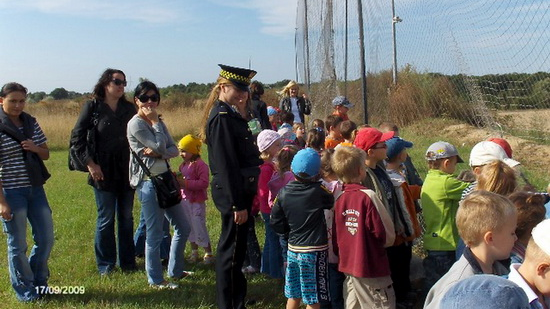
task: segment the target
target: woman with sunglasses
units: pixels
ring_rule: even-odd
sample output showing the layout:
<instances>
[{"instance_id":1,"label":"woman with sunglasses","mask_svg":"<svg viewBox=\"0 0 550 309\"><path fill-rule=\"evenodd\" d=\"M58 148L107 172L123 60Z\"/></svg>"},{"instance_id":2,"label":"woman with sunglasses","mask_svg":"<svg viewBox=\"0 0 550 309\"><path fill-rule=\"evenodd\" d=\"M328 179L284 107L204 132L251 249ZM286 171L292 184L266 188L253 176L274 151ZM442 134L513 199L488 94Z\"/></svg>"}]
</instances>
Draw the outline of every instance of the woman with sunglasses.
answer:
<instances>
[{"instance_id":1,"label":"woman with sunglasses","mask_svg":"<svg viewBox=\"0 0 550 309\"><path fill-rule=\"evenodd\" d=\"M221 214L222 226L217 250L216 265L216 279L217 301L218 308L245 309L246 280L241 270L245 258L247 247L247 236L249 224L249 216L257 189L257 181L260 170L259 166L263 163L259 156L259 151L248 125L248 111L247 104L249 93L250 80L257 72L250 70L220 65L222 70L216 84L210 93L205 109L203 120L203 135L207 140L209 164L212 173L211 190L213 201Z\"/></svg>"},{"instance_id":2,"label":"woman with sunglasses","mask_svg":"<svg viewBox=\"0 0 550 309\"><path fill-rule=\"evenodd\" d=\"M177 284L164 280L163 269L160 256L160 248L163 237L163 223L165 216L175 230L171 245L168 266L168 276L176 280L186 277L189 273L184 271L184 255L185 245L190 232L190 228L183 208L179 205L164 209L159 207L155 189L152 182L141 167L136 158L132 156L130 166L130 185L138 190L138 198L141 204L142 215L145 220L146 231L145 264L149 284L155 288L178 288ZM157 109L160 102L160 94L156 84L145 80L137 86L134 93L134 101L138 109L137 114L128 123L127 137L131 148L149 169L152 175L160 175L169 169L168 159L179 156L179 151L165 125L160 118Z\"/></svg>"},{"instance_id":3,"label":"woman with sunglasses","mask_svg":"<svg viewBox=\"0 0 550 309\"><path fill-rule=\"evenodd\" d=\"M36 119L23 111L25 107L27 95L27 89L20 84L11 82L3 86L0 91L0 215L3 224L3 229L7 236L7 251L10 279L18 300L24 302L34 301L47 292L47 283L50 273L48 267L48 261L54 242L54 235L52 213L43 186L49 175L41 160L49 159L49 152L46 142L46 138ZM31 227L34 244L27 258L27 221Z\"/></svg>"},{"instance_id":4,"label":"woman with sunglasses","mask_svg":"<svg viewBox=\"0 0 550 309\"><path fill-rule=\"evenodd\" d=\"M115 238L115 217L118 222L118 260L120 268L124 271L128 271L136 269L134 244L133 239L133 211L134 189L130 188L128 171L129 159L129 148L126 136L126 130L129 120L137 113L134 105L125 98L126 75L120 70L107 69L103 73L94 87L91 100L84 104L79 117L71 134L71 142L87 166L89 173L88 182L93 188L98 212L95 239L95 253L98 270L101 275L107 275L113 271L117 262L117 246ZM94 140L89 140L89 131L95 131Z\"/></svg>"}]
</instances>

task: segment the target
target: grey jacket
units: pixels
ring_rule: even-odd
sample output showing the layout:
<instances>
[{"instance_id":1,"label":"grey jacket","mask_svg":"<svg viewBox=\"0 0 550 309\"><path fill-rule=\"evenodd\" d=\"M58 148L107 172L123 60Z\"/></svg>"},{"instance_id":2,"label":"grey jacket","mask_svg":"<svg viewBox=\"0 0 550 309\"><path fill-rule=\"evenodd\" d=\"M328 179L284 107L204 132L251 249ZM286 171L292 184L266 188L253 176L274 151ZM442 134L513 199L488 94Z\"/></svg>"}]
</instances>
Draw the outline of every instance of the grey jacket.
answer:
<instances>
[{"instance_id":1,"label":"grey jacket","mask_svg":"<svg viewBox=\"0 0 550 309\"><path fill-rule=\"evenodd\" d=\"M155 160L166 160L178 156L179 152L166 126L162 121L152 126L136 114L128 123L127 136L129 143L130 149L137 153L144 163L149 169L155 162ZM141 182L145 174L143 170L139 165L134 157L131 155L129 167L130 171L130 186L136 188ZM156 153L161 155L163 158L155 158L142 155L145 148L150 148Z\"/></svg>"},{"instance_id":2,"label":"grey jacket","mask_svg":"<svg viewBox=\"0 0 550 309\"><path fill-rule=\"evenodd\" d=\"M447 291L459 281L466 278L479 274L483 274L479 265L473 256L469 248L466 248L463 254L458 261L456 261L450 269L430 290L426 298L424 305L424 309L439 309L441 300ZM493 265L493 274L500 276L509 274L509 270L499 262L497 260Z\"/></svg>"}]
</instances>

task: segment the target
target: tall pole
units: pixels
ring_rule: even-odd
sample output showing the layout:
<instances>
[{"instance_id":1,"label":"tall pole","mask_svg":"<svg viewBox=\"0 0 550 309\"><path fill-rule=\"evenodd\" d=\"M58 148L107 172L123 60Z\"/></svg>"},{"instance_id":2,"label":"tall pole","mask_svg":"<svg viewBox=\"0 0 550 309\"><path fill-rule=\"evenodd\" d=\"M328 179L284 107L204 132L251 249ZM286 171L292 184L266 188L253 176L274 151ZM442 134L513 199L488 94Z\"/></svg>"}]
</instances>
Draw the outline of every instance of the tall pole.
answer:
<instances>
[{"instance_id":1,"label":"tall pole","mask_svg":"<svg viewBox=\"0 0 550 309\"><path fill-rule=\"evenodd\" d=\"M344 57L344 96L348 97L347 96L348 68L348 0L345 0L345 31L344 48L345 52Z\"/></svg>"},{"instance_id":2,"label":"tall pole","mask_svg":"<svg viewBox=\"0 0 550 309\"><path fill-rule=\"evenodd\" d=\"M396 85L397 83L397 59L396 40L396 23L403 21L399 17L395 15L395 9L394 0L391 1L392 7L392 28L393 48L393 84Z\"/></svg>"},{"instance_id":3,"label":"tall pole","mask_svg":"<svg viewBox=\"0 0 550 309\"><path fill-rule=\"evenodd\" d=\"M361 78L362 86L362 91L364 111L364 123L368 125L368 115L367 92L366 74L365 51L364 28L363 19L362 0L357 0L358 10L359 35L360 55Z\"/></svg>"},{"instance_id":4,"label":"tall pole","mask_svg":"<svg viewBox=\"0 0 550 309\"><path fill-rule=\"evenodd\" d=\"M298 80L299 75L298 74L299 70L298 65L298 50L297 46L298 34L298 28L295 28L295 64L295 68L296 76L295 81L298 82L299 78ZM299 18L299 16L296 17Z\"/></svg>"},{"instance_id":5,"label":"tall pole","mask_svg":"<svg viewBox=\"0 0 550 309\"><path fill-rule=\"evenodd\" d=\"M308 93L310 92L310 72L309 51L309 43L308 22L308 8L307 0L304 0L304 4L305 8L304 7L305 24L304 28L305 36L304 41L305 39L305 50L306 56L305 54L306 72L306 82Z\"/></svg>"}]
</instances>

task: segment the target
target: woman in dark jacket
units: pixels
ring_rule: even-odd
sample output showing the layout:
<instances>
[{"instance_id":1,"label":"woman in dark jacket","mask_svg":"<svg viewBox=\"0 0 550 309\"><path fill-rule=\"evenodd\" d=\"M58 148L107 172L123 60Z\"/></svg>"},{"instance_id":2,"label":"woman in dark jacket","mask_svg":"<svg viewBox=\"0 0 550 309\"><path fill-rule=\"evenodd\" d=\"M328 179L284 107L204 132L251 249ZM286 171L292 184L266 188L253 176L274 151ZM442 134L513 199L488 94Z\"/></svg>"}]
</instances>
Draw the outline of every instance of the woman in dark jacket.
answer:
<instances>
[{"instance_id":1,"label":"woman in dark jacket","mask_svg":"<svg viewBox=\"0 0 550 309\"><path fill-rule=\"evenodd\" d=\"M54 232L52 214L43 186L49 175L42 161L49 159L49 151L46 137L36 119L23 111L26 103L27 89L20 84L11 82L3 86L0 91L0 216L4 233L7 235L7 247L8 267L12 286L19 301L26 302L34 301L47 293L48 281L50 274L48 262L54 241ZM27 222L32 228L33 247L27 257Z\"/></svg>"},{"instance_id":2,"label":"woman in dark jacket","mask_svg":"<svg viewBox=\"0 0 550 309\"><path fill-rule=\"evenodd\" d=\"M204 126L204 133L208 149L209 164L212 175L211 190L213 201L221 214L222 228L217 249L216 270L217 303L219 308L245 308L246 280L241 270L246 253L247 245L248 220L257 187L257 180L262 162L259 157L259 152L247 123L247 110L248 88L251 78L257 73L251 70L219 65L222 69L216 84L211 92L205 109Z\"/></svg>"},{"instance_id":3,"label":"woman in dark jacket","mask_svg":"<svg viewBox=\"0 0 550 309\"><path fill-rule=\"evenodd\" d=\"M127 83L125 74L121 70L107 69L103 73L94 88L92 100L85 103L79 117L71 134L72 143L86 163L89 172L88 183L93 187L98 213L95 240L95 253L99 274L106 275L114 270L117 260L117 247L115 239L115 216L118 221L118 261L122 270L132 270L136 269L133 236L133 210L134 191L129 184L129 148L126 136L127 123L136 113L135 106L125 98L124 89ZM87 139L88 130L95 130L95 140L91 146Z\"/></svg>"},{"instance_id":4,"label":"woman in dark jacket","mask_svg":"<svg viewBox=\"0 0 550 309\"><path fill-rule=\"evenodd\" d=\"M264 88L262 83L258 81L253 81L250 85L251 106L253 111L255 115L258 119L261 125L262 129L271 129L271 126L267 112L267 104L261 100L261 97L264 93Z\"/></svg>"},{"instance_id":5,"label":"woman in dark jacket","mask_svg":"<svg viewBox=\"0 0 550 309\"><path fill-rule=\"evenodd\" d=\"M290 81L283 89L279 94L282 96L279 106L281 110L294 114L294 122L300 122L305 124L305 119L304 115L309 115L311 112L311 104L306 94L304 93L299 97L299 88L298 84L294 81Z\"/></svg>"}]
</instances>

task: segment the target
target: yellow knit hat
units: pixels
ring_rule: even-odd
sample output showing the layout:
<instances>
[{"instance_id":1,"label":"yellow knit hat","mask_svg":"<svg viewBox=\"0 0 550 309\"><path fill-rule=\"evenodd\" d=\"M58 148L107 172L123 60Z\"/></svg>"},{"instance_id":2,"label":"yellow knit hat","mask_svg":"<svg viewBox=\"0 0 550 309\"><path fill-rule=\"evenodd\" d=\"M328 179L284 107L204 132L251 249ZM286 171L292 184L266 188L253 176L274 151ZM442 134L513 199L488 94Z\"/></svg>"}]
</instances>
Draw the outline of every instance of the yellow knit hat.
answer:
<instances>
[{"instance_id":1,"label":"yellow knit hat","mask_svg":"<svg viewBox=\"0 0 550 309\"><path fill-rule=\"evenodd\" d=\"M181 139L178 144L178 148L185 151L195 155L200 155L202 143L199 139L190 134L188 134Z\"/></svg>"}]
</instances>

